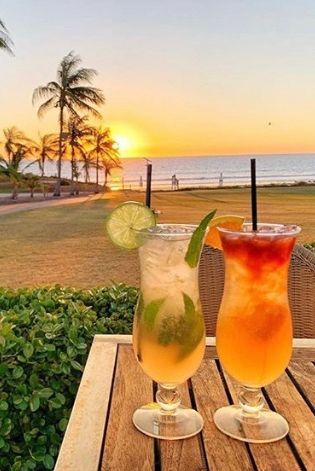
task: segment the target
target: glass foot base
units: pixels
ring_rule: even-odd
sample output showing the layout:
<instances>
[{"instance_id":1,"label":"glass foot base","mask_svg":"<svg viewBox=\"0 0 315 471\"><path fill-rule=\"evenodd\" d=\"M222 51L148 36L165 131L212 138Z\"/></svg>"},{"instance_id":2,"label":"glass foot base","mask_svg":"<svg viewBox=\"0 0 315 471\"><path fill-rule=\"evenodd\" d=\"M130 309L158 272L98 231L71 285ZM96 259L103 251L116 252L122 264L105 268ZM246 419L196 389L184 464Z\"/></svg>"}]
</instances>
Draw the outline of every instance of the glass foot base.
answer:
<instances>
[{"instance_id":1,"label":"glass foot base","mask_svg":"<svg viewBox=\"0 0 315 471\"><path fill-rule=\"evenodd\" d=\"M151 403L136 410L133 416L133 423L138 430L147 435L155 438L173 440L184 439L198 434L203 429L203 420L200 414L196 411L192 409L179 406L175 414L164 414L160 412L160 409L157 403Z\"/></svg>"},{"instance_id":2,"label":"glass foot base","mask_svg":"<svg viewBox=\"0 0 315 471\"><path fill-rule=\"evenodd\" d=\"M241 407L237 406L227 406L216 411L214 415L214 421L218 429L222 432L233 438L246 442L253 443L264 443L273 442L281 439L286 436L289 430L289 426L287 421L282 416L275 412L265 409L261 410L258 418L253 418L248 415L243 415Z\"/></svg>"}]
</instances>

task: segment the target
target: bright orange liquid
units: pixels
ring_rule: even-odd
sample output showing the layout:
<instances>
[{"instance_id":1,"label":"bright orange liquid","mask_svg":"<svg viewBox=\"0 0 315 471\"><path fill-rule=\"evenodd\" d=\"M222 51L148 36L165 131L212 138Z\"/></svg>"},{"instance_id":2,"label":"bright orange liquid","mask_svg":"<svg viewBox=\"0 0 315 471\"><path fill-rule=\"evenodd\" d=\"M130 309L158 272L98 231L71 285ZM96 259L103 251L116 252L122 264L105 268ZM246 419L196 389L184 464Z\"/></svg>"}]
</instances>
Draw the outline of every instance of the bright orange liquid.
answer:
<instances>
[{"instance_id":1,"label":"bright orange liquid","mask_svg":"<svg viewBox=\"0 0 315 471\"><path fill-rule=\"evenodd\" d=\"M294 244L295 238L291 236L260 236L249 238L221 233L225 259L226 273L224 294L217 323L217 349L220 360L225 370L241 384L252 387L261 387L272 382L282 374L290 359L292 348L292 331L291 316L287 296L287 275L290 256Z\"/></svg>"},{"instance_id":2,"label":"bright orange liquid","mask_svg":"<svg viewBox=\"0 0 315 471\"><path fill-rule=\"evenodd\" d=\"M144 371L150 378L159 383L176 385L184 382L194 374L200 365L204 354L205 346L205 338L204 336L195 348L187 354L183 353L182 346L175 342L168 345L161 345L155 335L140 327L135 326L133 334L133 343L136 355L141 366Z\"/></svg>"}]
</instances>

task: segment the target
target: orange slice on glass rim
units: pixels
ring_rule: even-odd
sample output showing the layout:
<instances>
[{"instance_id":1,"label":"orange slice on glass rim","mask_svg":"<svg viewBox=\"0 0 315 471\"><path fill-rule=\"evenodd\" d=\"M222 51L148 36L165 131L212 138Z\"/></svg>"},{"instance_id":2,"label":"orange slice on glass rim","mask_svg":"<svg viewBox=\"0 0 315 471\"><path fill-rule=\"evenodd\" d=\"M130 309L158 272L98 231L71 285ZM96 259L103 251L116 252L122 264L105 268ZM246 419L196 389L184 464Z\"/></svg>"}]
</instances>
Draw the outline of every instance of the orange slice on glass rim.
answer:
<instances>
[{"instance_id":1,"label":"orange slice on glass rim","mask_svg":"<svg viewBox=\"0 0 315 471\"><path fill-rule=\"evenodd\" d=\"M241 216L235 215L224 215L213 218L208 225L209 230L205 240L204 244L222 250L222 246L220 237L219 232L217 228L220 227L237 231L240 230L245 220L245 218Z\"/></svg>"}]
</instances>

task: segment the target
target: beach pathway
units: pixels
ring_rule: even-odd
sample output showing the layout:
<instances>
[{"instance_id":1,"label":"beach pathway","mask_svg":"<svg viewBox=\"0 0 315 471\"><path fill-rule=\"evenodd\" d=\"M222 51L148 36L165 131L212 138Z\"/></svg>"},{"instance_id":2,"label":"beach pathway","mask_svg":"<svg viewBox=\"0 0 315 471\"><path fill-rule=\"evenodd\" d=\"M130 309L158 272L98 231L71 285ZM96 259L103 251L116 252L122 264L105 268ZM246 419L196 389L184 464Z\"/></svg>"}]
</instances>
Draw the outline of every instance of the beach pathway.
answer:
<instances>
[{"instance_id":1,"label":"beach pathway","mask_svg":"<svg viewBox=\"0 0 315 471\"><path fill-rule=\"evenodd\" d=\"M53 207L63 205L69 205L81 203L98 199L102 197L101 193L97 194L92 194L76 197L62 197L59 199L51 199L42 201L32 202L24 202L13 204L4 205L0 205L0 216L5 214L9 214L17 212L39 209L47 207Z\"/></svg>"}]
</instances>

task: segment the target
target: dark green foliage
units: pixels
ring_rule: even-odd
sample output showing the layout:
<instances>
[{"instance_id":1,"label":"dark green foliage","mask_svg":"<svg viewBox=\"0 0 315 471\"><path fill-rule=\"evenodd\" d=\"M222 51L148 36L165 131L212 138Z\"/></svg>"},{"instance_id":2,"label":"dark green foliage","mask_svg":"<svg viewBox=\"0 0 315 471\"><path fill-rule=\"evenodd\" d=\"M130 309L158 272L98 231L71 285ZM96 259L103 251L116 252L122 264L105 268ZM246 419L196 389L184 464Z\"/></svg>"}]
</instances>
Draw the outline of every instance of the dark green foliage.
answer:
<instances>
[{"instance_id":1,"label":"dark green foliage","mask_svg":"<svg viewBox=\"0 0 315 471\"><path fill-rule=\"evenodd\" d=\"M315 253L315 240L314 242L306 243L305 242L304 247L311 251Z\"/></svg>"},{"instance_id":2,"label":"dark green foliage","mask_svg":"<svg viewBox=\"0 0 315 471\"><path fill-rule=\"evenodd\" d=\"M53 469L54 465L75 397L85 363L94 334L130 334L137 294L136 288L121 284L112 287L80 291L62 287L12 290L0 288L0 470L20 471Z\"/></svg>"}]
</instances>

